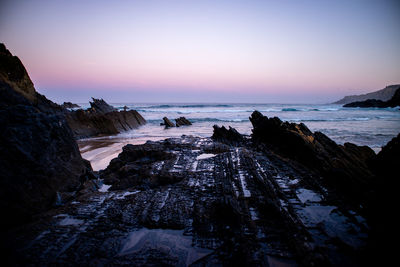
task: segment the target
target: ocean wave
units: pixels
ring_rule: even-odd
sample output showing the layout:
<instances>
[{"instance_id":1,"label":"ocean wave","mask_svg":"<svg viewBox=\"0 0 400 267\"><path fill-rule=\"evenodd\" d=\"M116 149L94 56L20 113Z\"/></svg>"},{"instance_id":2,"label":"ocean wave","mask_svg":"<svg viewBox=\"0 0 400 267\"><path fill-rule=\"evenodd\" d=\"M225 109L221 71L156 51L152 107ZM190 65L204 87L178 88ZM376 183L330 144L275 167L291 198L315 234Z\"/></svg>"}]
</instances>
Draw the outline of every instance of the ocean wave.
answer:
<instances>
[{"instance_id":1,"label":"ocean wave","mask_svg":"<svg viewBox=\"0 0 400 267\"><path fill-rule=\"evenodd\" d=\"M202 108L225 107L233 107L233 105L223 104L189 104L185 105L179 104L163 104L161 105L154 105L138 107L136 108L145 109L155 109L174 108Z\"/></svg>"},{"instance_id":2,"label":"ocean wave","mask_svg":"<svg viewBox=\"0 0 400 267\"><path fill-rule=\"evenodd\" d=\"M240 118L232 119L214 118L208 118L210 117L202 118L188 118L190 117L186 118L193 123L202 122L249 122L249 120L248 118L244 119L238 119ZM158 124L164 121L161 119L150 119L146 121L148 122L146 123L154 124Z\"/></svg>"},{"instance_id":3,"label":"ocean wave","mask_svg":"<svg viewBox=\"0 0 400 267\"><path fill-rule=\"evenodd\" d=\"M228 119L210 118L192 118L194 119L189 119L190 121L195 122L249 122L249 120L248 118L244 119L238 119L240 118L234 119Z\"/></svg>"},{"instance_id":4,"label":"ocean wave","mask_svg":"<svg viewBox=\"0 0 400 267\"><path fill-rule=\"evenodd\" d=\"M284 108L280 111L302 111L295 108Z\"/></svg>"},{"instance_id":5,"label":"ocean wave","mask_svg":"<svg viewBox=\"0 0 400 267\"><path fill-rule=\"evenodd\" d=\"M364 117L360 118L356 117L358 118L340 118L322 119L317 118L313 119L302 119L300 118L288 119L288 121L297 122L332 122L349 121L368 121L372 119Z\"/></svg>"},{"instance_id":6,"label":"ocean wave","mask_svg":"<svg viewBox=\"0 0 400 267\"><path fill-rule=\"evenodd\" d=\"M340 109L336 108L284 108L280 110L284 112L291 111L301 111L305 112L312 111L337 111Z\"/></svg>"}]
</instances>

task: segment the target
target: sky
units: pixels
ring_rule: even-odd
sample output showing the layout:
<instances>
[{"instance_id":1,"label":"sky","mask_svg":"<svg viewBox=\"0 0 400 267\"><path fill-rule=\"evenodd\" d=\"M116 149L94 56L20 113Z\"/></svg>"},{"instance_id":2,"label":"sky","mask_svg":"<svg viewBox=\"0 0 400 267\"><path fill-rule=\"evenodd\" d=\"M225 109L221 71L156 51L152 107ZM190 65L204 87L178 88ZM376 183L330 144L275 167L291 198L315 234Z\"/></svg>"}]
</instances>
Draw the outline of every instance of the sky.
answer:
<instances>
[{"instance_id":1,"label":"sky","mask_svg":"<svg viewBox=\"0 0 400 267\"><path fill-rule=\"evenodd\" d=\"M80 103L87 102L91 96L101 97L110 102L206 102L323 103L337 100L345 95L365 93L381 89L387 85L400 83L400 1L375 0L297 1L214 0L187 1L139 1L13 0L0 0L0 39L12 53L22 60L37 90L56 102L70 101Z\"/></svg>"}]
</instances>

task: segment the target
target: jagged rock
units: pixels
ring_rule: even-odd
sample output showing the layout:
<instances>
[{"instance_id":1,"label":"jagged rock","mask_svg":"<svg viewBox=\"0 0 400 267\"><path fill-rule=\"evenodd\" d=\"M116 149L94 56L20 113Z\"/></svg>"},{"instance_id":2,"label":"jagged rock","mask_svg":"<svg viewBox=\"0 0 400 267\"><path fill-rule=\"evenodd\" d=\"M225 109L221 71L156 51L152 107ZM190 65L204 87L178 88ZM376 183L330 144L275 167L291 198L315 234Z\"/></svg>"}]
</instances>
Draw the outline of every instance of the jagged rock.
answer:
<instances>
[{"instance_id":1,"label":"jagged rock","mask_svg":"<svg viewBox=\"0 0 400 267\"><path fill-rule=\"evenodd\" d=\"M395 91L395 93L391 99L387 101L383 101L374 99L370 99L363 101L354 102L343 105L343 107L358 107L365 108L374 107L383 108L400 106L400 88Z\"/></svg>"},{"instance_id":2,"label":"jagged rock","mask_svg":"<svg viewBox=\"0 0 400 267\"><path fill-rule=\"evenodd\" d=\"M90 111L92 112L105 114L106 113L117 111L117 109L116 109L107 103L102 99L96 99L92 97L93 102L89 102L91 106Z\"/></svg>"},{"instance_id":3,"label":"jagged rock","mask_svg":"<svg viewBox=\"0 0 400 267\"><path fill-rule=\"evenodd\" d=\"M146 120L135 110L128 110L118 111L113 107L108 104L102 99L98 99L92 98L94 102L90 102L91 108L84 110L80 109L73 111L64 111L69 125L73 131L75 138L77 139L101 135L111 135L130 130L135 129L142 125L146 124Z\"/></svg>"},{"instance_id":4,"label":"jagged rock","mask_svg":"<svg viewBox=\"0 0 400 267\"><path fill-rule=\"evenodd\" d=\"M75 137L79 139L80 138L89 137L103 134L108 135L116 134L121 132L130 130L135 129L142 125L146 124L146 120L135 110L123 111L115 111L107 113L101 113L93 112L86 110L79 109L75 111L66 113L66 116L68 123L73 131Z\"/></svg>"},{"instance_id":5,"label":"jagged rock","mask_svg":"<svg viewBox=\"0 0 400 267\"><path fill-rule=\"evenodd\" d=\"M91 168L81 157L79 150L60 107L35 91L27 73L24 67L17 57L12 56L2 43L0 49L1 62L0 75L0 123L1 127L0 136L0 204L2 212L8 215L1 218L2 230L27 222L36 214L52 207L57 200L58 195L77 190L80 186L81 182L87 179L87 175Z\"/></svg>"},{"instance_id":6,"label":"jagged rock","mask_svg":"<svg viewBox=\"0 0 400 267\"><path fill-rule=\"evenodd\" d=\"M60 106L63 108L70 108L68 109L76 108L80 108L80 106L76 104L69 102L65 102Z\"/></svg>"},{"instance_id":7,"label":"jagged rock","mask_svg":"<svg viewBox=\"0 0 400 267\"><path fill-rule=\"evenodd\" d=\"M270 118L263 116L260 112L256 111L251 114L250 120L253 126L252 135L252 140L255 146L261 148L265 145L267 150L272 151L277 154L303 164L312 171L317 173L323 177L324 185L333 190L348 197L348 201L353 201L362 205L366 205L373 196L371 196L372 186L372 182L375 177L368 166L368 161L376 156L373 150L366 146L357 146L353 144L347 143L342 146L337 144L322 133L318 132L312 133L303 123L297 124L294 123L282 122L278 117Z\"/></svg>"},{"instance_id":8,"label":"jagged rock","mask_svg":"<svg viewBox=\"0 0 400 267\"><path fill-rule=\"evenodd\" d=\"M14 56L8 51L3 43L0 43L0 80L6 83L17 92L33 103L37 103L37 93L31 80L25 68L21 62L18 57Z\"/></svg>"},{"instance_id":9,"label":"jagged rock","mask_svg":"<svg viewBox=\"0 0 400 267\"><path fill-rule=\"evenodd\" d=\"M213 134L211 138L214 140L224 143L234 145L239 145L243 143L244 139L242 135L235 129L229 126L229 130L224 127L225 126L220 127L216 125L213 126L214 129Z\"/></svg>"},{"instance_id":10,"label":"jagged rock","mask_svg":"<svg viewBox=\"0 0 400 267\"><path fill-rule=\"evenodd\" d=\"M161 125L163 125L167 128L171 127L175 127L175 124L172 122L166 117L163 118L164 123Z\"/></svg>"},{"instance_id":11,"label":"jagged rock","mask_svg":"<svg viewBox=\"0 0 400 267\"><path fill-rule=\"evenodd\" d=\"M253 147L247 145L239 147L225 145L208 138L184 136L157 142L149 142L143 145L127 145L117 159L113 160L107 169L99 174L106 183L114 185L107 191L89 193L77 197L74 201L42 216L41 220L19 230L16 235L21 238L5 239L19 264L44 265L72 265L78 262L83 265L182 265L207 266L216 265L267 266L273 264L280 264L316 266L362 264L368 262L364 248L367 228L365 219L356 211L349 210L343 199L331 198L330 192L321 185L319 176L315 176L303 167L289 163L276 154L253 151Z\"/></svg>"},{"instance_id":12,"label":"jagged rock","mask_svg":"<svg viewBox=\"0 0 400 267\"><path fill-rule=\"evenodd\" d=\"M180 117L175 119L176 123L176 127L184 126L188 126L193 124L192 123L184 117Z\"/></svg>"}]
</instances>

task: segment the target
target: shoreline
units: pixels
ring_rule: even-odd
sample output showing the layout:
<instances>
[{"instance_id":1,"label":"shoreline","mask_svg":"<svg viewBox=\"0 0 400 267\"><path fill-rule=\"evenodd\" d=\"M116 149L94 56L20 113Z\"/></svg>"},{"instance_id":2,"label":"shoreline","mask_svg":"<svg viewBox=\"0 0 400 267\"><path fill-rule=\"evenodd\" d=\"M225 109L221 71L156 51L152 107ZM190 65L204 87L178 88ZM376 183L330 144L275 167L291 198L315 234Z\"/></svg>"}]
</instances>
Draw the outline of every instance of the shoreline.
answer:
<instances>
[{"instance_id":1,"label":"shoreline","mask_svg":"<svg viewBox=\"0 0 400 267\"><path fill-rule=\"evenodd\" d=\"M99 171L104 169L108 166L112 159L116 158L121 153L124 146L128 144L138 145L142 145L149 141L159 141L174 137L174 136L165 135L164 137L126 137L115 135L117 136L103 136L77 140L78 147L82 157L87 160L90 161L93 171ZM382 147L373 147L367 146L370 148L377 154L382 150Z\"/></svg>"}]
</instances>

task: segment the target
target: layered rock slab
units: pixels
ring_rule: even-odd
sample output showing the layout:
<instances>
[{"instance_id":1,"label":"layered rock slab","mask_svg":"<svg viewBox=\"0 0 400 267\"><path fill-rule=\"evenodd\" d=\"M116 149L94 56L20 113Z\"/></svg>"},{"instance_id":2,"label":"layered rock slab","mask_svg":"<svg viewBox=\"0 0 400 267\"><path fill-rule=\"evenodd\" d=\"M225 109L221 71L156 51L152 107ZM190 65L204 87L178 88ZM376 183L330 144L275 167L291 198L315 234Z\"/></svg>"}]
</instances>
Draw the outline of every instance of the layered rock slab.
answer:
<instances>
[{"instance_id":1,"label":"layered rock slab","mask_svg":"<svg viewBox=\"0 0 400 267\"><path fill-rule=\"evenodd\" d=\"M348 209L338 201L330 200L328 191L319 183L309 184L310 179L319 181L303 168L286 162L278 156L253 151L248 145L232 146L206 138L184 136L159 142L149 142L143 145L125 147L123 152L99 176L112 186L102 192L89 193L79 197L71 203L43 215L42 220L19 232L13 244L19 248L18 259L42 266L56 264L71 265L75 263L103 265L211 265L256 265L267 266L273 263L296 265L350 264L360 263L368 227L364 219L355 211Z\"/></svg>"}]
</instances>

